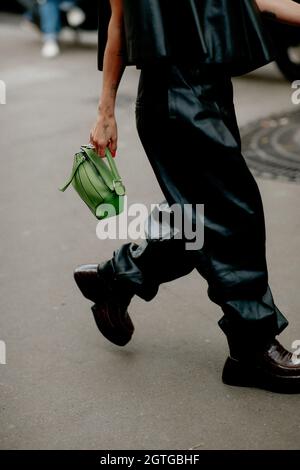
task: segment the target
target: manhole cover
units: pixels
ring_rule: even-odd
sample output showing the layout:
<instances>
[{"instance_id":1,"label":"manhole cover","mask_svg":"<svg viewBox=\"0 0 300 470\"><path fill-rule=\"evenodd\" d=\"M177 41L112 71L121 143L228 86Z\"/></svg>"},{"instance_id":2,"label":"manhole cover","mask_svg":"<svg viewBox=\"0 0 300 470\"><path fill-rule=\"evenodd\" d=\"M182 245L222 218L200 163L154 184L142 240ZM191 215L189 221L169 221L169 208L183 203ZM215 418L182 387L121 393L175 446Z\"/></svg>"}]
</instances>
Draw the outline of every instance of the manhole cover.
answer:
<instances>
[{"instance_id":1,"label":"manhole cover","mask_svg":"<svg viewBox=\"0 0 300 470\"><path fill-rule=\"evenodd\" d=\"M241 130L243 146L243 154L249 166L256 176L283 180L300 183L300 111L265 118L245 127Z\"/></svg>"}]
</instances>

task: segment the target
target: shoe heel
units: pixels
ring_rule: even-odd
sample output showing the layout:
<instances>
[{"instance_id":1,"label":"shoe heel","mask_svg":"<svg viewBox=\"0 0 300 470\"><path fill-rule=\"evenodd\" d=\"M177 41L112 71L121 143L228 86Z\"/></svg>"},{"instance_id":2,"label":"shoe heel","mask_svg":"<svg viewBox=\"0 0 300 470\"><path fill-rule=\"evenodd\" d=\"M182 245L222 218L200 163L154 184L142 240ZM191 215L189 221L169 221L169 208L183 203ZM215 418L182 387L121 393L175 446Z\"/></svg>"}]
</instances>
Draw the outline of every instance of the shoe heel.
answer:
<instances>
[{"instance_id":1,"label":"shoe heel","mask_svg":"<svg viewBox=\"0 0 300 470\"><path fill-rule=\"evenodd\" d=\"M232 358L228 357L226 361L223 369L222 378L223 383L227 385L245 387L249 387L254 386L253 378L249 372L249 368L247 367L239 361Z\"/></svg>"}]
</instances>

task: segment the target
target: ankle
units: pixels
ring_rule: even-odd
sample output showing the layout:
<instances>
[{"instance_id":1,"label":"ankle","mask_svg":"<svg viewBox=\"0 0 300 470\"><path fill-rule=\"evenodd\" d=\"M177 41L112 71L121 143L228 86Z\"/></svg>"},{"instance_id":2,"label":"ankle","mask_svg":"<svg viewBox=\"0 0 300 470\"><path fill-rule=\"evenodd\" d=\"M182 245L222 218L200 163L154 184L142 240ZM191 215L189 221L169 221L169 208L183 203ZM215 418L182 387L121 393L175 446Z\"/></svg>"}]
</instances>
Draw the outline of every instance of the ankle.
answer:
<instances>
[{"instance_id":1,"label":"ankle","mask_svg":"<svg viewBox=\"0 0 300 470\"><path fill-rule=\"evenodd\" d=\"M254 358L261 356L264 352L268 350L271 344L275 342L275 337L270 337L259 338L255 337L251 340L247 339L233 338L229 338L227 337L230 355L230 357L236 360L249 360L253 361Z\"/></svg>"},{"instance_id":2,"label":"ankle","mask_svg":"<svg viewBox=\"0 0 300 470\"><path fill-rule=\"evenodd\" d=\"M104 276L108 284L111 291L112 295L121 300L129 304L135 294L134 288L130 282L126 278L122 279L116 275L112 259L98 265L98 271L99 275Z\"/></svg>"}]
</instances>

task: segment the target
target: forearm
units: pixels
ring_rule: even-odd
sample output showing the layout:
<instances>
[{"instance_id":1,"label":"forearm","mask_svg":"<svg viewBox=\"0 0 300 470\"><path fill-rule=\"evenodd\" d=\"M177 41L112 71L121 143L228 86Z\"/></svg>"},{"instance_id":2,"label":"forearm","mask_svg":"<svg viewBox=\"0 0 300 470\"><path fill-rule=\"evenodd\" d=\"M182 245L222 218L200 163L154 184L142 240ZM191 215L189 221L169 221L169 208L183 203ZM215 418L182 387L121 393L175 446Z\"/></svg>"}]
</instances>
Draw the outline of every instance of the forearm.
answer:
<instances>
[{"instance_id":1,"label":"forearm","mask_svg":"<svg viewBox=\"0 0 300 470\"><path fill-rule=\"evenodd\" d=\"M300 25L300 5L292 0L256 0L257 5L262 13L267 13L271 15L279 21L290 24L295 25Z\"/></svg>"},{"instance_id":2,"label":"forearm","mask_svg":"<svg viewBox=\"0 0 300 470\"><path fill-rule=\"evenodd\" d=\"M99 111L103 114L110 115L114 114L116 96L121 79L125 68L123 51L124 43L122 25L117 23L113 20L110 23L108 31L108 39L104 55L103 70L103 77L102 90L99 105Z\"/></svg>"}]
</instances>

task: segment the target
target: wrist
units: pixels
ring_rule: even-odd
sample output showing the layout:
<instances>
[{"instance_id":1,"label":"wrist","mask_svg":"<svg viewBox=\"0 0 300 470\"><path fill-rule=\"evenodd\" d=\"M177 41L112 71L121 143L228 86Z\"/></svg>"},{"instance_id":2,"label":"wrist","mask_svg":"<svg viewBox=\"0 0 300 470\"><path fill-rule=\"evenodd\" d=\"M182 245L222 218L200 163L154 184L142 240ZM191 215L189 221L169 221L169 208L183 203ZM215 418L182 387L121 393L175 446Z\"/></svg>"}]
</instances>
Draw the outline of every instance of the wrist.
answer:
<instances>
[{"instance_id":1,"label":"wrist","mask_svg":"<svg viewBox=\"0 0 300 470\"><path fill-rule=\"evenodd\" d=\"M109 117L113 117L115 113L115 105L113 101L105 102L107 101L100 101L98 107L98 114L99 114Z\"/></svg>"}]
</instances>

